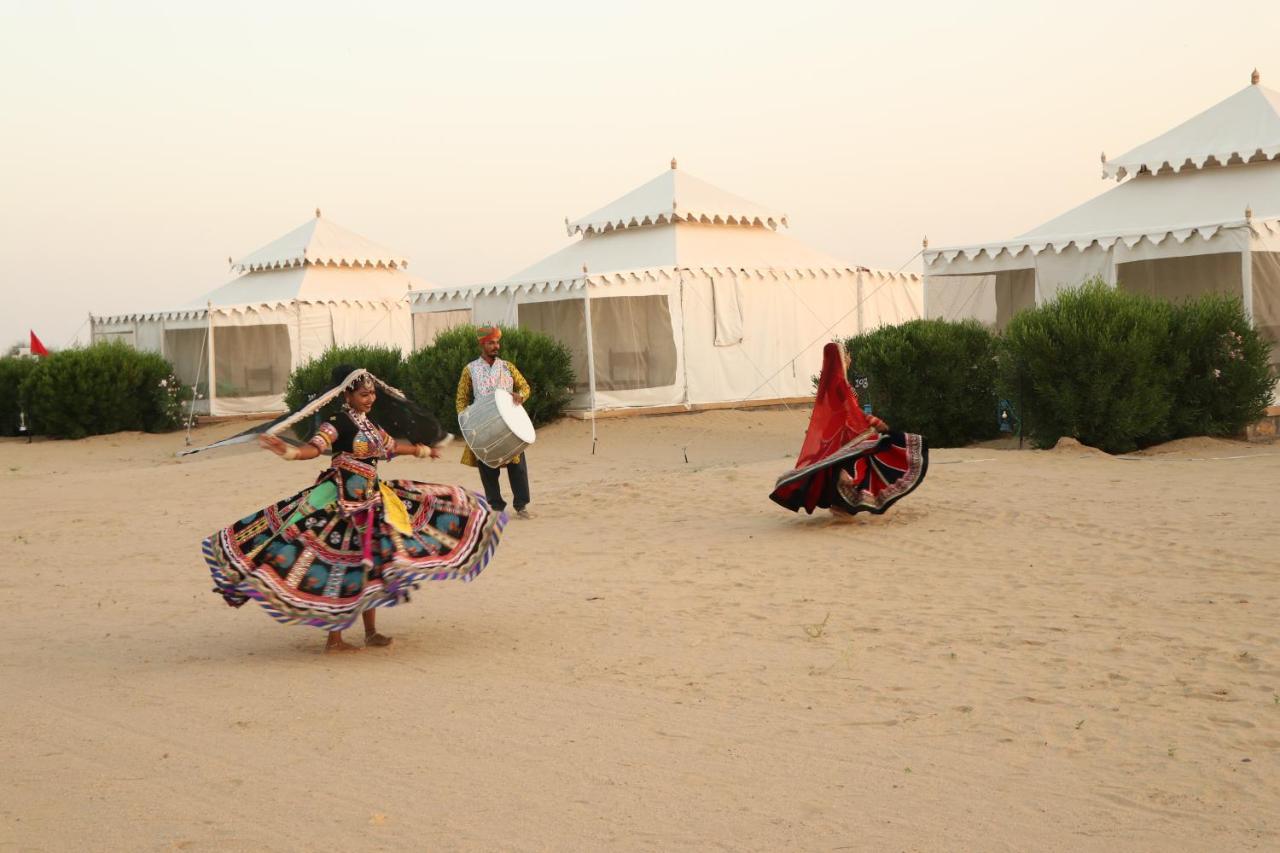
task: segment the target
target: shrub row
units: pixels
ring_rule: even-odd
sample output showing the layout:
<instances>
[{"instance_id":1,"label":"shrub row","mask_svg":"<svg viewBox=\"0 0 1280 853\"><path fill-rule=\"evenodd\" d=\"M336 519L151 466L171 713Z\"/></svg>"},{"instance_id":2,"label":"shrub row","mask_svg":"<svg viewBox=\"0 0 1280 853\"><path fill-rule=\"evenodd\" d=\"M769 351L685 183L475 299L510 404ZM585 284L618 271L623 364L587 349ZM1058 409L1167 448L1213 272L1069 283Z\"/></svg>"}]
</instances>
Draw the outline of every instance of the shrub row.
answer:
<instances>
[{"instance_id":1,"label":"shrub row","mask_svg":"<svg viewBox=\"0 0 1280 853\"><path fill-rule=\"evenodd\" d=\"M1039 446L1051 446L1064 435L1113 453L1190 435L1234 435L1263 415L1276 380L1269 366L1269 346L1250 324L1238 299L1210 293L1177 305L1114 288L1099 280L1060 293L1051 303L1017 314L1000 337L975 322L914 321L850 338L846 343L852 358L851 378L863 399L897 429L924 434L934 446L953 446L992 437L998 431L997 402L1002 397L1015 403L1025 433Z\"/></svg>"},{"instance_id":2,"label":"shrub row","mask_svg":"<svg viewBox=\"0 0 1280 853\"><path fill-rule=\"evenodd\" d=\"M177 428L182 421L184 401L189 399L189 393L176 378L169 363L157 353L141 352L121 342L103 342L87 347L58 351L38 359L16 357L0 359L0 429L7 435L17 434L19 409L26 412L29 430L34 434L70 439L128 430L158 432Z\"/></svg>"},{"instance_id":3,"label":"shrub row","mask_svg":"<svg viewBox=\"0 0 1280 853\"><path fill-rule=\"evenodd\" d=\"M381 379L402 390L412 399L432 412L449 432L458 432L455 403L458 382L466 365L479 356L475 326L463 325L440 333L433 344L403 359L395 348L369 347L335 348L294 371L289 381L285 400L292 410L330 387L332 368L344 363L368 369ZM568 348L549 336L523 329L503 327L501 357L514 363L532 387L532 395L525 408L536 427L560 417L572 397L575 379ZM372 418L378 420L377 403Z\"/></svg>"},{"instance_id":4,"label":"shrub row","mask_svg":"<svg viewBox=\"0 0 1280 853\"><path fill-rule=\"evenodd\" d=\"M1050 446L1065 435L1114 454L1162 441L1194 435L1232 435L1263 416L1276 380L1269 366L1269 347L1249 322L1238 299L1211 293L1177 305L1114 288L1100 280L1064 292L1047 305L1015 315L1005 332L1001 360L1002 384L1021 391L1025 430L1038 446Z\"/></svg>"}]
</instances>

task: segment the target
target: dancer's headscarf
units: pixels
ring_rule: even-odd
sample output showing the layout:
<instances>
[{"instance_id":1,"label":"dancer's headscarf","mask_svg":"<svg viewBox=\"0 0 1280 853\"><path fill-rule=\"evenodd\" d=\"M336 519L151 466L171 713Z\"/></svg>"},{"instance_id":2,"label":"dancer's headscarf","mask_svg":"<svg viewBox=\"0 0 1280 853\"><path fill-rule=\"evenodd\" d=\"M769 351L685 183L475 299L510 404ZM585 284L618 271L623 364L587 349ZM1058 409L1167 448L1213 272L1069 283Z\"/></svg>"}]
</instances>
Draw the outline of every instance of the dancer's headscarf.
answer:
<instances>
[{"instance_id":1,"label":"dancer's headscarf","mask_svg":"<svg viewBox=\"0 0 1280 853\"><path fill-rule=\"evenodd\" d=\"M821 460L873 427L862 410L856 394L848 382L840 345L833 342L825 345L823 352L823 365L811 420L796 464L796 468L802 468Z\"/></svg>"},{"instance_id":2,"label":"dancer's headscarf","mask_svg":"<svg viewBox=\"0 0 1280 853\"><path fill-rule=\"evenodd\" d=\"M252 448L258 437L264 433L277 436L290 445L299 446L310 438L319 422L340 408L346 393L370 383L377 391L378 396L369 418L397 439L436 447L450 437L433 415L412 401L400 390L387 384L367 370L349 365L340 365L331 372L331 388L310 400L300 408L231 437L200 448L191 448L178 452L179 457L236 447Z\"/></svg>"}]
</instances>

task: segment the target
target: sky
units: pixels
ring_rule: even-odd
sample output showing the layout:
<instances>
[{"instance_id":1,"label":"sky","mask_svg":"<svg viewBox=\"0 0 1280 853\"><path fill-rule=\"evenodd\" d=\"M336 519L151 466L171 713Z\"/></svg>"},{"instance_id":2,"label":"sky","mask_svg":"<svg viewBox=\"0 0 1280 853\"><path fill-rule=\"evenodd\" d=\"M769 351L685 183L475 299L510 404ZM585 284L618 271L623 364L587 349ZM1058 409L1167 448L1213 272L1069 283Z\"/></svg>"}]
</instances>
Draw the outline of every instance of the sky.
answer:
<instances>
[{"instance_id":1,"label":"sky","mask_svg":"<svg viewBox=\"0 0 1280 853\"><path fill-rule=\"evenodd\" d=\"M302 224L320 207L328 218L410 258L410 272L441 286L493 281L528 266L570 242L562 223L596 209L662 172L674 155L684 171L790 216L790 234L854 265L918 271L921 237L938 246L1012 237L1105 190L1098 154L1121 154L1243 88L1256 66L1265 85L1280 86L1280 2L1245 0L1217 8L1198 2L831 2L505 2L180 2L0 1L0 348L25 339L31 328L52 348L87 340L87 315L162 309L187 303L230 279L227 256L242 257Z\"/></svg>"}]
</instances>

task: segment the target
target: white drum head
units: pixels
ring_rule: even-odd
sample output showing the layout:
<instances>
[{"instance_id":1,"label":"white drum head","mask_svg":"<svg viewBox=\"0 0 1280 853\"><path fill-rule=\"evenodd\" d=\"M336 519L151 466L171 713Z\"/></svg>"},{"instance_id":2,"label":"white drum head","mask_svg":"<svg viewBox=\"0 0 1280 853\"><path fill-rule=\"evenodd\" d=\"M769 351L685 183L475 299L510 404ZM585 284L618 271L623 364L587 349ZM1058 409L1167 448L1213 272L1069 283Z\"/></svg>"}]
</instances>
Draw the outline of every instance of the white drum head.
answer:
<instances>
[{"instance_id":1,"label":"white drum head","mask_svg":"<svg viewBox=\"0 0 1280 853\"><path fill-rule=\"evenodd\" d=\"M531 444L535 442L536 437L534 428L528 415L522 406L515 405L511 393L504 389L498 388L494 393L497 409L504 422L514 435L522 441Z\"/></svg>"}]
</instances>

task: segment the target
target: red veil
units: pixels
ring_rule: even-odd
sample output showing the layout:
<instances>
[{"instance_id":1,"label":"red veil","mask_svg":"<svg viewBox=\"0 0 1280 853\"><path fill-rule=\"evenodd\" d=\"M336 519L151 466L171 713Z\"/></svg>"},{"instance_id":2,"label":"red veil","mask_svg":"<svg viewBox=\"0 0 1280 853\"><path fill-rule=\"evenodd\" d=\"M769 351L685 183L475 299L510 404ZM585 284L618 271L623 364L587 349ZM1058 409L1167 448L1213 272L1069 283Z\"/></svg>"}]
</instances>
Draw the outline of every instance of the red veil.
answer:
<instances>
[{"instance_id":1,"label":"red veil","mask_svg":"<svg viewBox=\"0 0 1280 853\"><path fill-rule=\"evenodd\" d=\"M824 458L872 428L869 420L862 410L856 394L847 379L839 344L832 342L825 345L823 352L823 365L811 420L795 468L803 468Z\"/></svg>"}]
</instances>

